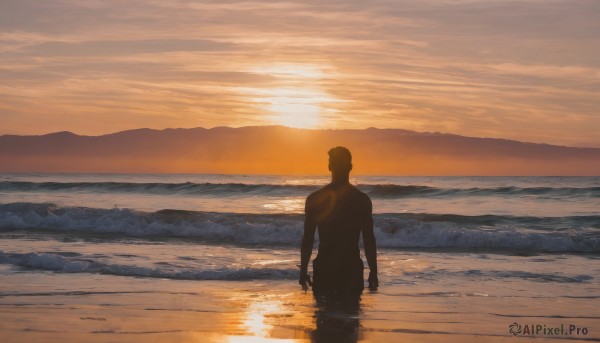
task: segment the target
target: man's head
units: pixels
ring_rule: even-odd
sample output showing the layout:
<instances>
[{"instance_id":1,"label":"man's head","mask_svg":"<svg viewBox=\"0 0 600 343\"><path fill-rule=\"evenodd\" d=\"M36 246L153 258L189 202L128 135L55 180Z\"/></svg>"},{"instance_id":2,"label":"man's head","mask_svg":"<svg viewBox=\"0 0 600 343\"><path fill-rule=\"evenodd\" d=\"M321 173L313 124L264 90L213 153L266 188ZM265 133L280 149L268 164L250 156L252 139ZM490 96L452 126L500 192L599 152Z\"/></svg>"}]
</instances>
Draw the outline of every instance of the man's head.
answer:
<instances>
[{"instance_id":1,"label":"man's head","mask_svg":"<svg viewBox=\"0 0 600 343\"><path fill-rule=\"evenodd\" d=\"M352 168L352 157L350 152L346 147L338 146L333 148L328 151L329 157L329 170L335 173L349 173Z\"/></svg>"}]
</instances>

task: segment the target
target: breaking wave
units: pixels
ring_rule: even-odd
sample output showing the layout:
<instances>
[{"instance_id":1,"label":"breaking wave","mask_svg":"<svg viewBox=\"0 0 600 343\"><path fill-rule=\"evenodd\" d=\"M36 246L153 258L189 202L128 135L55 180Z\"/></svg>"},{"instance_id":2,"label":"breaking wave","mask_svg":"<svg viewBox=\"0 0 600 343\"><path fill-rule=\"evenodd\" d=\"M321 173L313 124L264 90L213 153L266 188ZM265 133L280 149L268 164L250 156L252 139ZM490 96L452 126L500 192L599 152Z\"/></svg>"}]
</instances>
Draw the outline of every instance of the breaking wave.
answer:
<instances>
[{"instance_id":1,"label":"breaking wave","mask_svg":"<svg viewBox=\"0 0 600 343\"><path fill-rule=\"evenodd\" d=\"M51 233L62 232L104 235L110 234L111 239L121 237L188 238L201 240L211 244L246 244L298 246L302 235L302 215L292 214L246 214L169 210L146 212L118 208L106 209L79 207L61 207L48 203L14 203L0 205L0 231L17 230L40 230ZM532 252L600 253L600 216L544 217L522 217L489 215L479 216L468 216L444 214L378 214L374 215L375 231L379 248L446 248L466 251L485 250L514 250Z\"/></svg>"}]
</instances>

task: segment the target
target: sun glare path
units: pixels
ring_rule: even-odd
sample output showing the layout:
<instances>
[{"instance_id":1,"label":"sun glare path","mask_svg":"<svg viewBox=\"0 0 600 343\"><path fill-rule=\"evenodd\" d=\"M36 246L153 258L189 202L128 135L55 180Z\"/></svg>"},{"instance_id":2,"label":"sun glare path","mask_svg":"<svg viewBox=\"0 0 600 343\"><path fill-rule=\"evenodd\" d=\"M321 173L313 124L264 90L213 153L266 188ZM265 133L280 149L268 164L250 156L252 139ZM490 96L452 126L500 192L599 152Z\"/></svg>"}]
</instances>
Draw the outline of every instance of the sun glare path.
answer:
<instances>
[{"instance_id":1,"label":"sun glare path","mask_svg":"<svg viewBox=\"0 0 600 343\"><path fill-rule=\"evenodd\" d=\"M243 321L243 326L248 332L256 336L268 337L273 327L268 321L267 317L272 314L282 312L283 308L281 301L271 300L266 301L251 303L246 311L246 315Z\"/></svg>"}]
</instances>

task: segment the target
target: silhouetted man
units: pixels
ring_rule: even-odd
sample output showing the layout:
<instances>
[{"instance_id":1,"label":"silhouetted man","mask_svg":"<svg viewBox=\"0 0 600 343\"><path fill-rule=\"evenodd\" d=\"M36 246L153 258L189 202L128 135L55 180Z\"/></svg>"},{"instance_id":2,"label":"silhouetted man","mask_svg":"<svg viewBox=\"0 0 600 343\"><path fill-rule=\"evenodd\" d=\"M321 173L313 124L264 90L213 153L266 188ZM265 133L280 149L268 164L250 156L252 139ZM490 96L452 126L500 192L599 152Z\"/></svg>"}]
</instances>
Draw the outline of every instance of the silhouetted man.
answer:
<instances>
[{"instance_id":1,"label":"silhouetted man","mask_svg":"<svg viewBox=\"0 0 600 343\"><path fill-rule=\"evenodd\" d=\"M307 273L308 265L312 251L315 231L318 227L319 241L318 253L313 263L313 292L322 294L343 292L360 293L364 289L363 263L360 257L359 240L362 232L365 253L370 269L368 281L371 289L378 288L377 268L376 243L373 231L372 206L370 198L349 183L349 174L352 168L350 151L343 147L337 147L329 150L329 169L333 175L331 183L309 195L305 205L305 213L304 232L301 249L301 269L299 282L305 290L311 282Z\"/></svg>"}]
</instances>

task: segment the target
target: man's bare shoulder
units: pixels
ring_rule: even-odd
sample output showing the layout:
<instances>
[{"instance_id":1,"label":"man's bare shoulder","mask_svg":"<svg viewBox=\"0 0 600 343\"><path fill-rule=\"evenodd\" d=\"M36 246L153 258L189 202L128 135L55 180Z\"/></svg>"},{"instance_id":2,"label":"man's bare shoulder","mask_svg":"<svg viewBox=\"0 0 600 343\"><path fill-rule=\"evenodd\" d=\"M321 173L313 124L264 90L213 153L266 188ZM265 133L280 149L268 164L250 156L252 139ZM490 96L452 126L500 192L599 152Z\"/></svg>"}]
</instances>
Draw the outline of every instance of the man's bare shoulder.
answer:
<instances>
[{"instance_id":1,"label":"man's bare shoulder","mask_svg":"<svg viewBox=\"0 0 600 343\"><path fill-rule=\"evenodd\" d=\"M315 191L309 194L306 200L307 203L312 202L313 202L318 199L323 197L328 191L328 190L330 187L330 185L326 185Z\"/></svg>"},{"instance_id":2,"label":"man's bare shoulder","mask_svg":"<svg viewBox=\"0 0 600 343\"><path fill-rule=\"evenodd\" d=\"M369 196L365 193L360 190L356 187L355 186L351 186L352 189L355 197L362 202L366 204L371 204L371 200Z\"/></svg>"}]
</instances>

